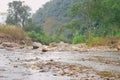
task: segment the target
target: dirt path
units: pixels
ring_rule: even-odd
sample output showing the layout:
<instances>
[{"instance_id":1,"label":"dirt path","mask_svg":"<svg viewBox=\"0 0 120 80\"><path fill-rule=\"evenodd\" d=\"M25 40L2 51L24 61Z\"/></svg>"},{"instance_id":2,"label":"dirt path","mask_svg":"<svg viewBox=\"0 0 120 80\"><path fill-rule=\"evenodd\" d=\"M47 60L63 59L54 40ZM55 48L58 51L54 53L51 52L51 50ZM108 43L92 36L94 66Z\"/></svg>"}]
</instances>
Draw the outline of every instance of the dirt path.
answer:
<instances>
[{"instance_id":1,"label":"dirt path","mask_svg":"<svg viewBox=\"0 0 120 80\"><path fill-rule=\"evenodd\" d=\"M20 50L12 51L8 51L4 49L0 49L0 80L120 80L120 53L118 52L54 52L38 53L22 53L25 51Z\"/></svg>"}]
</instances>

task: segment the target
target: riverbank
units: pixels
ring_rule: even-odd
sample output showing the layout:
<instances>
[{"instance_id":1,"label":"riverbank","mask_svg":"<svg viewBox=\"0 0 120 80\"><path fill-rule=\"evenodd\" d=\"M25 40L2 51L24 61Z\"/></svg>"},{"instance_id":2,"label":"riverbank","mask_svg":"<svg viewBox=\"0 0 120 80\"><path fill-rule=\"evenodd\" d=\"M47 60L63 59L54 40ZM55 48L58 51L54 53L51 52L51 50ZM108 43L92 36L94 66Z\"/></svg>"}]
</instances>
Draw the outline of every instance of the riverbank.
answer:
<instances>
[{"instance_id":1,"label":"riverbank","mask_svg":"<svg viewBox=\"0 0 120 80\"><path fill-rule=\"evenodd\" d=\"M67 51L71 51L86 52L93 52L98 51L111 52L120 51L117 49L117 45L119 47L117 44L115 47L107 46L98 46L90 47L84 43L78 44L70 44L62 42L60 43L53 43L55 42L48 44L50 45L42 45L42 44L37 42L33 42L33 45L29 45L29 46L25 44L20 44L12 42L3 42L1 43L0 44L0 48L5 49L12 50L19 49L23 49L21 50L28 52L26 51L31 52L36 52L34 53L39 52L39 53L42 52L54 52L58 51L56 52Z\"/></svg>"}]
</instances>

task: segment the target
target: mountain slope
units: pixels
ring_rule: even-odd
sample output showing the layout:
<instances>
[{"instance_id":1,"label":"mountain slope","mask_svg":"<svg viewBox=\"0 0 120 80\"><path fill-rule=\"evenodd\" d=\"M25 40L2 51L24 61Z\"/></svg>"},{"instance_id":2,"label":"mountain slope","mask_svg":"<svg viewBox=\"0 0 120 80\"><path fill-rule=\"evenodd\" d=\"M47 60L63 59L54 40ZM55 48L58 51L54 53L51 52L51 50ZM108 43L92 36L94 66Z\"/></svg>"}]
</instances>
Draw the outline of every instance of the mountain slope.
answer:
<instances>
[{"instance_id":1,"label":"mountain slope","mask_svg":"<svg viewBox=\"0 0 120 80\"><path fill-rule=\"evenodd\" d=\"M51 0L51 1L46 3L43 7L44 8L41 8L38 10L37 11L33 16L33 21L37 24L42 25L44 28L45 33L48 35L55 36L57 32L57 34L59 34L58 31L59 33L58 29L59 31L63 26L63 25L68 23L72 21L73 19L74 21L73 17L72 19L69 17L70 7L76 3L82 1L80 0Z\"/></svg>"}]
</instances>

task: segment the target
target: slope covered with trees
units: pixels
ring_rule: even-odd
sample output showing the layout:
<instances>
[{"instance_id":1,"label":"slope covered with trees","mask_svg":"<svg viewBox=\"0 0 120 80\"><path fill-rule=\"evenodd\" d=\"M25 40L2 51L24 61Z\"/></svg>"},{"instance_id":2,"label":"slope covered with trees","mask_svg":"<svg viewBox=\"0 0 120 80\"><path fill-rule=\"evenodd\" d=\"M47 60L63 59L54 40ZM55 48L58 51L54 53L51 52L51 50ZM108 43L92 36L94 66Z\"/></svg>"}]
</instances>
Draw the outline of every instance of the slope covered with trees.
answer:
<instances>
[{"instance_id":1,"label":"slope covered with trees","mask_svg":"<svg viewBox=\"0 0 120 80\"><path fill-rule=\"evenodd\" d=\"M120 7L119 9L120 5L119 0L113 1L115 0L50 0L50 1L46 3L43 7L38 9L35 14L33 14L32 18L30 15L30 8L27 6L22 3L24 2L18 1L14 1L8 5L9 7L8 11L9 13L6 20L7 24L17 25L20 24L27 33L34 41L38 41L45 44L48 44L52 42L59 42L61 41L73 43L87 42L87 43L91 42L100 43L105 42L104 39L109 38L108 40L111 38L119 38L120 36Z\"/></svg>"},{"instance_id":2,"label":"slope covered with trees","mask_svg":"<svg viewBox=\"0 0 120 80\"><path fill-rule=\"evenodd\" d=\"M70 33L68 31L70 30L64 29L63 25L64 27L64 24L70 23L73 19L74 21L74 18L71 19L70 16L69 11L70 13L70 7L74 4L81 1L82 0L51 0L51 1L47 3L41 8L33 15L33 22L34 20L36 24L39 24L43 26L44 28L44 30L47 35L56 36L56 35L58 36L61 31L65 30L66 32L65 34L63 33L65 35L66 33ZM75 19L77 19L76 17Z\"/></svg>"},{"instance_id":3,"label":"slope covered with trees","mask_svg":"<svg viewBox=\"0 0 120 80\"><path fill-rule=\"evenodd\" d=\"M32 19L35 23L43 26L44 31L47 35L56 36L63 36L70 39L75 43L77 42L78 43L82 41L97 41L102 39L100 38L116 37L120 37L120 13L120 5L119 0L113 1L115 0L51 0L51 1L47 3L34 14Z\"/></svg>"}]
</instances>

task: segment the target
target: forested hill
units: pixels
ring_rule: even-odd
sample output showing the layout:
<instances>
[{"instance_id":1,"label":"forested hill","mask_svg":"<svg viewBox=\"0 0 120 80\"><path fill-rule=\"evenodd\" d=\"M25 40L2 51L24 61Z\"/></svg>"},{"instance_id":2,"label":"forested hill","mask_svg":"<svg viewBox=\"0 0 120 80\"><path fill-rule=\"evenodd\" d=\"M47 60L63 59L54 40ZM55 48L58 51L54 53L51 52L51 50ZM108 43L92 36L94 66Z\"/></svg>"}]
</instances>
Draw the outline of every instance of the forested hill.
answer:
<instances>
[{"instance_id":1,"label":"forested hill","mask_svg":"<svg viewBox=\"0 0 120 80\"><path fill-rule=\"evenodd\" d=\"M48 32L48 34L54 34L54 33L59 26L59 28L64 24L72 21L74 19L71 19L69 15L70 9L71 6L76 3L82 1L80 0L51 0L51 1L46 3L43 7L38 10L37 11L33 16L33 22L34 20L36 24L39 24L43 26L46 33ZM52 31L51 29L52 27Z\"/></svg>"},{"instance_id":2,"label":"forested hill","mask_svg":"<svg viewBox=\"0 0 120 80\"><path fill-rule=\"evenodd\" d=\"M57 20L62 22L66 22L67 19L67 22L69 18L68 14L69 15L68 13L70 9L71 6L76 3L82 0L51 0L51 1L46 3L43 7L44 8L39 8L39 10L37 10L37 11L33 16L34 21L39 24L40 24L44 23L47 19L53 17L57 19Z\"/></svg>"},{"instance_id":3,"label":"forested hill","mask_svg":"<svg viewBox=\"0 0 120 80\"><path fill-rule=\"evenodd\" d=\"M120 5L119 0L51 0L51 1L47 3L34 14L32 18L35 23L42 26L45 34L49 36L62 37L63 39L63 37L78 43L84 41L88 42L91 41L95 36L95 40L93 39L94 42L101 39L96 38L98 37L102 38L106 37L107 38L116 37L120 37L120 7L119 9ZM75 40L77 41L74 41Z\"/></svg>"}]
</instances>

